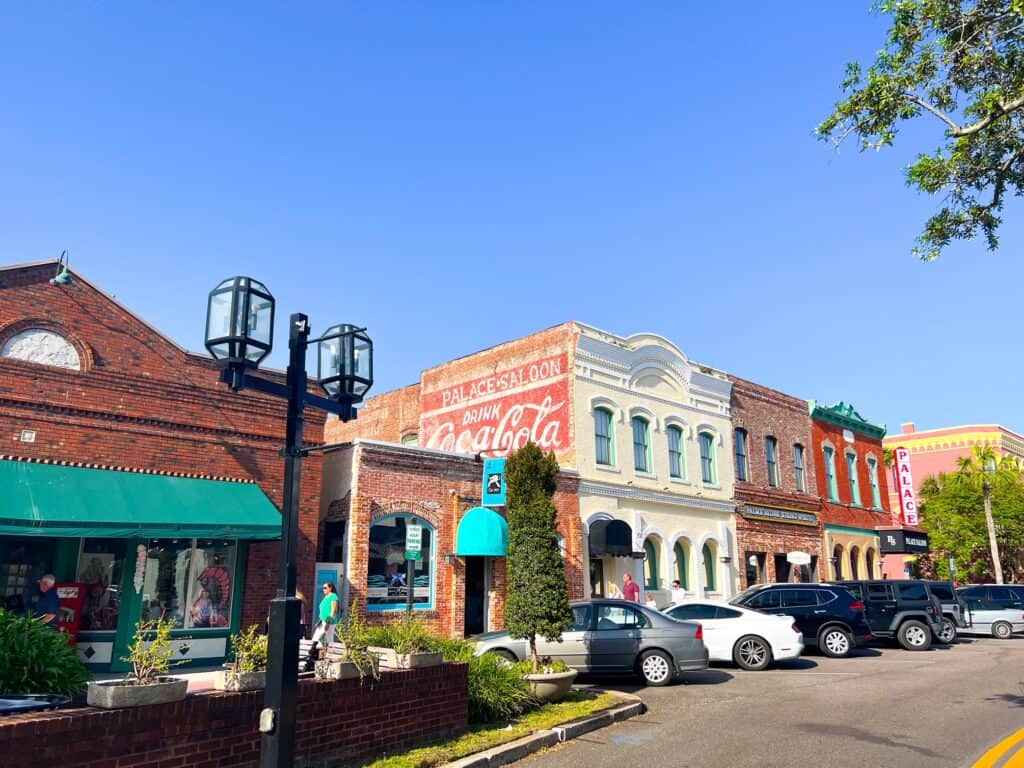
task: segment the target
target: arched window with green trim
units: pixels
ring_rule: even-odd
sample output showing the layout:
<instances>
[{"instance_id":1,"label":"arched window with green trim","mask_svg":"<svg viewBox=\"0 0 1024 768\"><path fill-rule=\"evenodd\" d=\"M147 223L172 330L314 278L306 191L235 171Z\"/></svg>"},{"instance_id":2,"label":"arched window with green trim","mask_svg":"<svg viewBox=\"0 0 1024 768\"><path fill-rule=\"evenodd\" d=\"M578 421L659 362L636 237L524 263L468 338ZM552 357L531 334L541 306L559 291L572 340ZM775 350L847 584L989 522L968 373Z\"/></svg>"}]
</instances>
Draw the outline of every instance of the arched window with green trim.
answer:
<instances>
[{"instance_id":1,"label":"arched window with green trim","mask_svg":"<svg viewBox=\"0 0 1024 768\"><path fill-rule=\"evenodd\" d=\"M707 591L716 591L715 568L715 564L713 550L709 543L704 543L702 550L702 555L705 577L705 587Z\"/></svg>"},{"instance_id":2,"label":"arched window with green trim","mask_svg":"<svg viewBox=\"0 0 1024 768\"><path fill-rule=\"evenodd\" d=\"M655 590L659 589L659 567L657 552L657 545L650 537L644 541L644 551L645 555L644 566L645 583L644 588L647 590Z\"/></svg>"},{"instance_id":3,"label":"arched window with green trim","mask_svg":"<svg viewBox=\"0 0 1024 768\"><path fill-rule=\"evenodd\" d=\"M673 548L675 560L675 567L676 579L680 582L683 589L689 589L687 559L686 551L681 541L677 541Z\"/></svg>"}]
</instances>

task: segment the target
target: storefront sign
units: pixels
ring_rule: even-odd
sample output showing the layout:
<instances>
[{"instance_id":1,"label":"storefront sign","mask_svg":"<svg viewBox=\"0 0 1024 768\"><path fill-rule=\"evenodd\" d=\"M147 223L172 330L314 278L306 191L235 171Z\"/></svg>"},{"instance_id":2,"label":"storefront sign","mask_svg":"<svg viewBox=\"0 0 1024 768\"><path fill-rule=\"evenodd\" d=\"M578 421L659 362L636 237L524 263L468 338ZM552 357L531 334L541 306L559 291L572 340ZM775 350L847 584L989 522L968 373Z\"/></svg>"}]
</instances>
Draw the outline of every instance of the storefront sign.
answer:
<instances>
[{"instance_id":1,"label":"storefront sign","mask_svg":"<svg viewBox=\"0 0 1024 768\"><path fill-rule=\"evenodd\" d=\"M569 448L569 399L567 355L563 353L524 364L514 368L424 394L422 400L423 411L420 424L420 440L425 447L460 453L503 457L531 441L545 451L563 452Z\"/></svg>"},{"instance_id":2,"label":"storefront sign","mask_svg":"<svg viewBox=\"0 0 1024 768\"><path fill-rule=\"evenodd\" d=\"M750 517L773 520L786 523L805 525L818 525L818 517L812 513L786 509L766 507L746 504L740 512L746 517Z\"/></svg>"},{"instance_id":3,"label":"storefront sign","mask_svg":"<svg viewBox=\"0 0 1024 768\"><path fill-rule=\"evenodd\" d=\"M481 505L490 507L505 506L506 500L505 465L507 460L503 459L486 459L484 463L482 487L482 498Z\"/></svg>"},{"instance_id":4,"label":"storefront sign","mask_svg":"<svg viewBox=\"0 0 1024 768\"><path fill-rule=\"evenodd\" d=\"M918 525L918 516L911 467L911 459L909 450L904 447L897 447L894 451L894 460L896 471L896 483L900 506L901 517L903 524L913 526Z\"/></svg>"},{"instance_id":5,"label":"storefront sign","mask_svg":"<svg viewBox=\"0 0 1024 768\"><path fill-rule=\"evenodd\" d=\"M84 589L82 584L76 583L56 583L53 588L56 589L59 600L59 606L57 630L68 635L69 644L74 645L78 634L84 600Z\"/></svg>"},{"instance_id":6,"label":"storefront sign","mask_svg":"<svg viewBox=\"0 0 1024 768\"><path fill-rule=\"evenodd\" d=\"M879 531L880 554L904 554L927 553L929 549L929 543L928 534L921 532L898 530L894 531Z\"/></svg>"}]
</instances>

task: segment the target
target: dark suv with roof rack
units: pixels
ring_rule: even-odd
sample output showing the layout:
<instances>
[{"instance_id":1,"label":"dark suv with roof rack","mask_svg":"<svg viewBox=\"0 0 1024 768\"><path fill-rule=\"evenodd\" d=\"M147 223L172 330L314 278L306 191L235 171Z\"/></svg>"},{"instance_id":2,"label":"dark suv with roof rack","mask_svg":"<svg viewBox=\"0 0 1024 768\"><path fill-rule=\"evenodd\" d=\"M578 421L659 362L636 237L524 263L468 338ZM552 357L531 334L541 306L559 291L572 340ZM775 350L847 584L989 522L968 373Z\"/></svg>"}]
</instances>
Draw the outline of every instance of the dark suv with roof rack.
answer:
<instances>
[{"instance_id":1,"label":"dark suv with roof rack","mask_svg":"<svg viewBox=\"0 0 1024 768\"><path fill-rule=\"evenodd\" d=\"M850 655L855 647L871 639L871 631L865 619L863 602L856 598L842 585L827 583L778 583L752 586L728 602L767 613L791 616L803 635L806 646L818 647L826 656L843 657Z\"/></svg>"},{"instance_id":2,"label":"dark suv with roof rack","mask_svg":"<svg viewBox=\"0 0 1024 768\"><path fill-rule=\"evenodd\" d=\"M904 649L917 651L928 650L931 646L933 639L942 637L944 632L940 599L930 591L927 582L919 580L867 580L845 581L839 582L864 603L866 617L872 633L877 638L896 639Z\"/></svg>"}]
</instances>

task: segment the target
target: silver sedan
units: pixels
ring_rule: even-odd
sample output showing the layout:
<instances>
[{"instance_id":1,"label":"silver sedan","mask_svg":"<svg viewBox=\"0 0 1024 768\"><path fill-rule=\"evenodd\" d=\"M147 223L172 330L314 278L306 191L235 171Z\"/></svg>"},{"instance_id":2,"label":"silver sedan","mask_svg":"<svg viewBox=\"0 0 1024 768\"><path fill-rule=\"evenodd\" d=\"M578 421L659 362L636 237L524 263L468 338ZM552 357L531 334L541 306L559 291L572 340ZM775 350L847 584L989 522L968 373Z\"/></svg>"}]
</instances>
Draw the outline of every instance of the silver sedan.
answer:
<instances>
[{"instance_id":1,"label":"silver sedan","mask_svg":"<svg viewBox=\"0 0 1024 768\"><path fill-rule=\"evenodd\" d=\"M641 605L623 600L597 599L572 603L573 622L558 641L550 642L538 637L537 648L539 656L560 660L581 673L622 673L639 674L649 686L668 685L680 672L702 670L708 667L708 651L704 644L701 625L694 622L679 621ZM512 638L504 631L477 636L477 655L490 652L514 661L525 660L530 653L526 640Z\"/></svg>"},{"instance_id":2,"label":"silver sedan","mask_svg":"<svg viewBox=\"0 0 1024 768\"><path fill-rule=\"evenodd\" d=\"M1000 639L1008 639L1015 633L1024 632L1024 612L1018 608L1004 608L998 604L974 596L962 596L966 604L971 623L970 627L958 629L959 634L990 636Z\"/></svg>"}]
</instances>

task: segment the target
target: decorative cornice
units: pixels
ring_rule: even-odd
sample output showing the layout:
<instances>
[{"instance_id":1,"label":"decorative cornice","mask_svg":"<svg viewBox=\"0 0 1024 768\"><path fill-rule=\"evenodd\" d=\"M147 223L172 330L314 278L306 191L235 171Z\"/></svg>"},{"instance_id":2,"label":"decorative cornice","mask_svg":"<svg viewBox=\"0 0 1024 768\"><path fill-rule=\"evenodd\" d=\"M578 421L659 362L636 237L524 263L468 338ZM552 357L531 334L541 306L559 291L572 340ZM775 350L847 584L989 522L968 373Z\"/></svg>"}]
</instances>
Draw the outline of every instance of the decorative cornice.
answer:
<instances>
[{"instance_id":1,"label":"decorative cornice","mask_svg":"<svg viewBox=\"0 0 1024 768\"><path fill-rule=\"evenodd\" d=\"M644 391L621 386L587 376L575 371L574 378L579 381L584 381L602 388L616 391L663 404L675 408L703 415L712 415L728 419L730 414L729 407L729 398L720 396L715 393L710 393L705 390L696 390L715 400L722 410L703 408L678 400L669 399ZM689 392L695 392L694 388L690 387Z\"/></svg>"},{"instance_id":2,"label":"decorative cornice","mask_svg":"<svg viewBox=\"0 0 1024 768\"><path fill-rule=\"evenodd\" d=\"M620 485L614 485L585 480L580 483L579 491L581 495L587 493L599 496L615 498L621 498L665 504L682 507L692 507L730 514L735 512L735 505L730 501L717 501L689 495L673 494L629 488L625 488Z\"/></svg>"},{"instance_id":3,"label":"decorative cornice","mask_svg":"<svg viewBox=\"0 0 1024 768\"><path fill-rule=\"evenodd\" d=\"M199 473L186 473L146 468L119 466L96 463L24 457L9 455L0 455L0 460L77 468L81 468L139 474L228 482L242 484L256 484L254 480L247 478L239 478L224 476L217 476Z\"/></svg>"},{"instance_id":4,"label":"decorative cornice","mask_svg":"<svg viewBox=\"0 0 1024 768\"><path fill-rule=\"evenodd\" d=\"M841 401L830 407L819 405L815 399L808 402L808 407L811 418L829 423L880 439L886 435L886 425L875 425L865 420L852 406Z\"/></svg>"}]
</instances>

